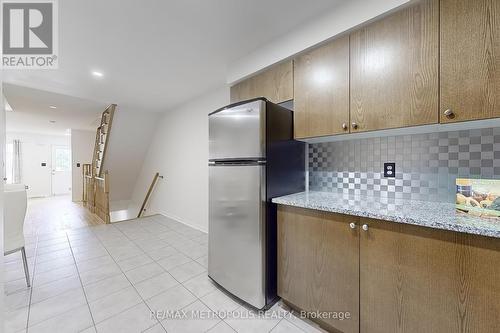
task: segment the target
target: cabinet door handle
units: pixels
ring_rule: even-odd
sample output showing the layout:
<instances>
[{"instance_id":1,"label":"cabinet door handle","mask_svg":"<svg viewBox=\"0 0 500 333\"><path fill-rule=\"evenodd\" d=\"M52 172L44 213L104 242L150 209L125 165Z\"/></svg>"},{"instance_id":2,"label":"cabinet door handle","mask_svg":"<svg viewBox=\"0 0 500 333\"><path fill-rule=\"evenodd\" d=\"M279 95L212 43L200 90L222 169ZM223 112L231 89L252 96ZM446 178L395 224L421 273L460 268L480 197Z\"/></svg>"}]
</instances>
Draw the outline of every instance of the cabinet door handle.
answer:
<instances>
[{"instance_id":1,"label":"cabinet door handle","mask_svg":"<svg viewBox=\"0 0 500 333\"><path fill-rule=\"evenodd\" d=\"M454 111L453 113L452 109L448 109L444 111L444 115L449 118L452 118L454 115Z\"/></svg>"},{"instance_id":2,"label":"cabinet door handle","mask_svg":"<svg viewBox=\"0 0 500 333\"><path fill-rule=\"evenodd\" d=\"M349 226L351 229L355 229L356 228L356 224L354 223L350 223Z\"/></svg>"},{"instance_id":3,"label":"cabinet door handle","mask_svg":"<svg viewBox=\"0 0 500 333\"><path fill-rule=\"evenodd\" d=\"M359 128L358 127L358 124L354 122L352 124L352 128L355 129Z\"/></svg>"},{"instance_id":4,"label":"cabinet door handle","mask_svg":"<svg viewBox=\"0 0 500 333\"><path fill-rule=\"evenodd\" d=\"M343 123L342 126L343 129L346 130L348 129L348 127L346 123Z\"/></svg>"},{"instance_id":5,"label":"cabinet door handle","mask_svg":"<svg viewBox=\"0 0 500 333\"><path fill-rule=\"evenodd\" d=\"M363 224L362 228L364 231L368 231L369 227L367 224Z\"/></svg>"}]
</instances>

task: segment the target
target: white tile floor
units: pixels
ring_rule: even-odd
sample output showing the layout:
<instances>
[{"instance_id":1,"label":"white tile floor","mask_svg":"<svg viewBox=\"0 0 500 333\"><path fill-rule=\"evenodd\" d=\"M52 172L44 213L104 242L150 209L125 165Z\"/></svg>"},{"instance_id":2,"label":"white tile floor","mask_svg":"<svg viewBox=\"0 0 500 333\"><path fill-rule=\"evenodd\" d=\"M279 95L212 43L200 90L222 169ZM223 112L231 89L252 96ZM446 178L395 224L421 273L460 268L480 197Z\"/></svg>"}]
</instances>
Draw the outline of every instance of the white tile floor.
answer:
<instances>
[{"instance_id":1,"label":"white tile floor","mask_svg":"<svg viewBox=\"0 0 500 333\"><path fill-rule=\"evenodd\" d=\"M33 288L28 289L25 284L23 268L19 253L5 257L5 332L175 332L321 332L316 326L299 319L286 310L285 306L278 304L268 311L267 317L256 314L217 288L206 275L208 235L162 216L157 215L145 218L107 225L74 229L64 232L27 236L27 251ZM175 317L167 317L167 310L183 310ZM205 317L193 318L192 314ZM220 311L232 312L232 316ZM179 318L183 312L187 317ZM156 316L151 314L159 310Z\"/></svg>"}]
</instances>

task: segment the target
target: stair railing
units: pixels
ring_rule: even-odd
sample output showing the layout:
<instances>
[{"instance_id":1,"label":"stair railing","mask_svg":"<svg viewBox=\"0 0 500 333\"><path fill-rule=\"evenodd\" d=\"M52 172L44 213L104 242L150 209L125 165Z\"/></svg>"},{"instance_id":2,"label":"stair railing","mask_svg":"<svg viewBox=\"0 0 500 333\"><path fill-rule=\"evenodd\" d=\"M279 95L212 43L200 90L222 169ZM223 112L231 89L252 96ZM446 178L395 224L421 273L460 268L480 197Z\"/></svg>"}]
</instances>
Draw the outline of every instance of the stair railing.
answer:
<instances>
[{"instance_id":1,"label":"stair railing","mask_svg":"<svg viewBox=\"0 0 500 333\"><path fill-rule=\"evenodd\" d=\"M103 171L103 163L105 159L109 140L109 136L111 131L114 115L116 108L116 104L112 104L108 106L102 114L100 124L96 131L96 136L92 163L92 167L95 175L101 178Z\"/></svg>"},{"instance_id":2,"label":"stair railing","mask_svg":"<svg viewBox=\"0 0 500 333\"><path fill-rule=\"evenodd\" d=\"M117 104L111 104L102 112L100 124L96 129L96 133L92 164L83 164L83 203L91 212L95 214L106 223L110 223L109 183L109 172L103 169L103 164L105 159L114 115Z\"/></svg>"},{"instance_id":3,"label":"stair railing","mask_svg":"<svg viewBox=\"0 0 500 333\"><path fill-rule=\"evenodd\" d=\"M87 207L93 214L95 205L94 202L94 179L92 173L92 164L83 164L83 196L82 200L85 207Z\"/></svg>"},{"instance_id":4,"label":"stair railing","mask_svg":"<svg viewBox=\"0 0 500 333\"><path fill-rule=\"evenodd\" d=\"M103 172L103 177L94 177L94 213L106 223L110 223L110 217L109 194L109 178L108 171Z\"/></svg>"},{"instance_id":5,"label":"stair railing","mask_svg":"<svg viewBox=\"0 0 500 333\"><path fill-rule=\"evenodd\" d=\"M149 202L151 195L159 179L163 179L163 175L162 177L158 172L156 172L153 178L153 180L149 187L144 200L142 204L137 217L139 218L143 216L143 215L146 211L146 207Z\"/></svg>"}]
</instances>

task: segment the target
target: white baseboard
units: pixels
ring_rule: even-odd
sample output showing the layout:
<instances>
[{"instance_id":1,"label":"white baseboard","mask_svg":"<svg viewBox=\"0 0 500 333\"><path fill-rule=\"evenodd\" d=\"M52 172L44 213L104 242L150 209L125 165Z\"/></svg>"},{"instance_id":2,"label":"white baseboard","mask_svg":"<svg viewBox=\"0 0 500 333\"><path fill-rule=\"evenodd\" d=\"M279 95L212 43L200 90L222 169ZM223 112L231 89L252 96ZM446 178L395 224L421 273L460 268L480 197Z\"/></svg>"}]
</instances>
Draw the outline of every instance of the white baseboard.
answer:
<instances>
[{"instance_id":1,"label":"white baseboard","mask_svg":"<svg viewBox=\"0 0 500 333\"><path fill-rule=\"evenodd\" d=\"M186 221L179 217L168 213L163 211L159 212L158 213L158 214L174 220L185 225L200 231L206 233L208 233L208 230L204 230L204 229L197 226L190 221Z\"/></svg>"}]
</instances>

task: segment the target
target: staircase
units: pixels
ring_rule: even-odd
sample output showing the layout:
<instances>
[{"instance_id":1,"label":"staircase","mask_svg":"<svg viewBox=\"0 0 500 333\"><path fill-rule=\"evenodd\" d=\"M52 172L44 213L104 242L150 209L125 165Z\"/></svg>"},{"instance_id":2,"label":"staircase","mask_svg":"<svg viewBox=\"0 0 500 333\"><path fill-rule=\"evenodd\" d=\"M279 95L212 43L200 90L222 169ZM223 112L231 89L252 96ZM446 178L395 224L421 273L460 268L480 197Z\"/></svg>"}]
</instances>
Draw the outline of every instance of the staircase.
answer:
<instances>
[{"instance_id":1,"label":"staircase","mask_svg":"<svg viewBox=\"0 0 500 333\"><path fill-rule=\"evenodd\" d=\"M106 223L110 223L109 187L109 175L108 171L103 169L103 167L114 115L116 108L116 104L112 104L103 111L100 124L96 131L96 136L92 164L83 165L83 203L91 212L95 214Z\"/></svg>"},{"instance_id":2,"label":"staircase","mask_svg":"<svg viewBox=\"0 0 500 333\"><path fill-rule=\"evenodd\" d=\"M93 174L99 177L103 176L102 175L102 167L109 139L109 135L111 128L115 110L116 108L116 104L112 104L102 113L100 125L97 129L93 156L92 167Z\"/></svg>"}]
</instances>

